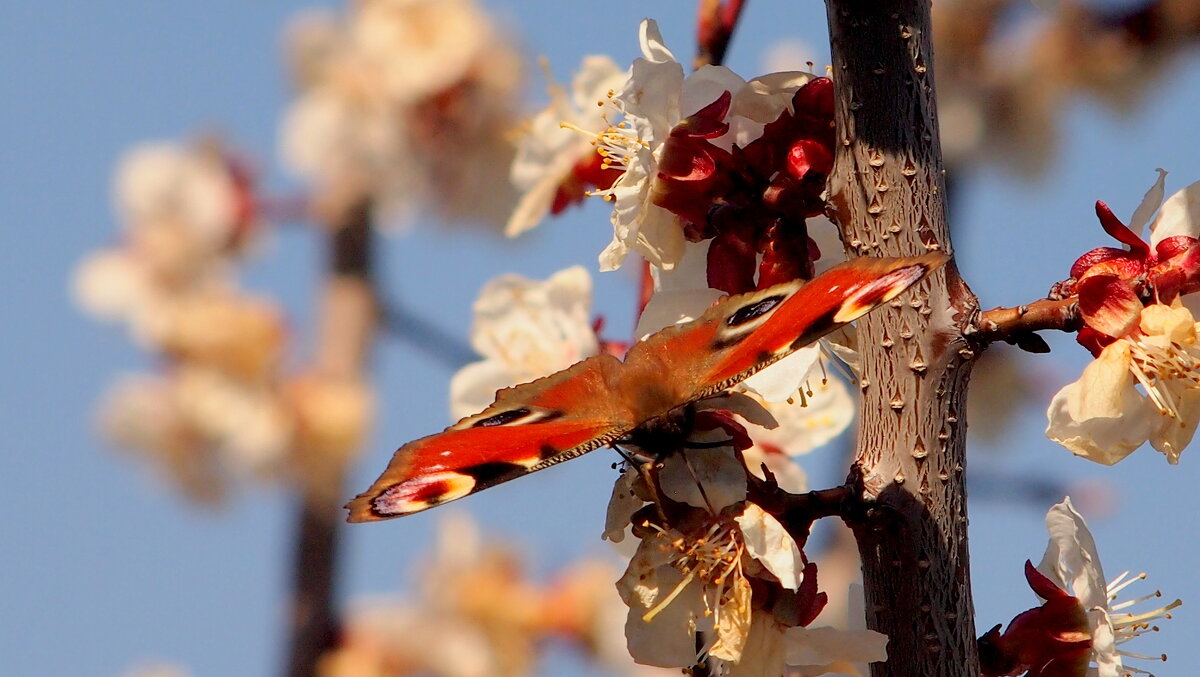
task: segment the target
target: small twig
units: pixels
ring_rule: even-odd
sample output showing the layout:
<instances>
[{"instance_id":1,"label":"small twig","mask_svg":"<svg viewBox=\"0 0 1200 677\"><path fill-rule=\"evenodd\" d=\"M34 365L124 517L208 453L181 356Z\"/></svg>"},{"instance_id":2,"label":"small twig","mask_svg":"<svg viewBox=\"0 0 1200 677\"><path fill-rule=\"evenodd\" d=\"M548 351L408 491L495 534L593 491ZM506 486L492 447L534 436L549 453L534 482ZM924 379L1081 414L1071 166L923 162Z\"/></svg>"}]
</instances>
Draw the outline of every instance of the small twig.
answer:
<instances>
[{"instance_id":1,"label":"small twig","mask_svg":"<svg viewBox=\"0 0 1200 677\"><path fill-rule=\"evenodd\" d=\"M984 344L1002 340L1029 349L1038 343L1045 344L1033 333L1042 330L1078 331L1083 325L1078 310L1078 299L1072 296L1061 300L1042 299L1027 305L1012 307L999 307L980 313L975 323L965 332L970 340ZM1034 337L1037 341L1032 341L1029 337Z\"/></svg>"},{"instance_id":2,"label":"small twig","mask_svg":"<svg viewBox=\"0 0 1200 677\"><path fill-rule=\"evenodd\" d=\"M693 65L694 70L707 65L719 65L723 63L726 52L741 13L745 5L745 0L700 0L698 8L697 33L697 53Z\"/></svg>"},{"instance_id":3,"label":"small twig","mask_svg":"<svg viewBox=\"0 0 1200 677\"><path fill-rule=\"evenodd\" d=\"M800 547L804 546L811 531L811 526L817 519L836 516L851 519L857 512L857 494L851 484L826 489L810 491L802 494L792 494L779 487L773 475L764 465L763 469L766 479L761 479L751 473L747 473L748 489L747 498L780 521Z\"/></svg>"}]
</instances>

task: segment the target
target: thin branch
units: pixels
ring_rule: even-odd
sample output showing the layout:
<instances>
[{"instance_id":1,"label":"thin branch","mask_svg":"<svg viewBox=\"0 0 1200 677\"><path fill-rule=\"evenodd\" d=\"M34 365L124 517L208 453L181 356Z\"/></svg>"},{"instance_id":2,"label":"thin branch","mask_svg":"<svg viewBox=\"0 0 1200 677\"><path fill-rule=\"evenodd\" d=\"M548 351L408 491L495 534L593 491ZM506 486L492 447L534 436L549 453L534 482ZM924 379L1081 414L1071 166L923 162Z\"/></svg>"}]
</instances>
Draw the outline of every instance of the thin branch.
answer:
<instances>
[{"instance_id":1,"label":"thin branch","mask_svg":"<svg viewBox=\"0 0 1200 677\"><path fill-rule=\"evenodd\" d=\"M480 357L459 337L455 336L416 313L395 302L383 308L381 319L384 328L392 335L407 342L452 369L457 369L471 362L477 361Z\"/></svg>"},{"instance_id":2,"label":"thin branch","mask_svg":"<svg viewBox=\"0 0 1200 677\"><path fill-rule=\"evenodd\" d=\"M851 521L862 511L854 486L848 485L812 491L801 494L792 494L780 488L772 472L763 465L761 469L766 479L761 479L751 473L747 473L748 489L747 498L780 521L799 546L803 547L809 537L812 525L817 519L838 516Z\"/></svg>"},{"instance_id":3,"label":"thin branch","mask_svg":"<svg viewBox=\"0 0 1200 677\"><path fill-rule=\"evenodd\" d=\"M706 65L722 65L731 39L745 4L745 0L700 0L698 8L697 31L697 54L693 63L693 68L698 69Z\"/></svg>"},{"instance_id":4,"label":"thin branch","mask_svg":"<svg viewBox=\"0 0 1200 677\"><path fill-rule=\"evenodd\" d=\"M1078 311L1078 299L1073 296L1061 300L1041 299L1030 304L1013 307L999 307L980 313L973 327L965 332L971 339L985 344L1000 341L1021 345L1035 332L1045 330L1056 330L1070 332L1078 331L1083 323Z\"/></svg>"}]
</instances>

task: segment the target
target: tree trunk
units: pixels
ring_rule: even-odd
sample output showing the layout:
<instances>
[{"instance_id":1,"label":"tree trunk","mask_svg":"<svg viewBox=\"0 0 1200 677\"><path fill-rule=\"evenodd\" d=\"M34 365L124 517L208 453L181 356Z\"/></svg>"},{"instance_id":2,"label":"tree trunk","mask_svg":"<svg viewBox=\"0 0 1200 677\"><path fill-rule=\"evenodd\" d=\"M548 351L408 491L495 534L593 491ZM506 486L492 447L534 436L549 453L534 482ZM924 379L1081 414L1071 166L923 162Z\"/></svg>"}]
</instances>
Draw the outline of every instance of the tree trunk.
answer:
<instances>
[{"instance_id":1,"label":"tree trunk","mask_svg":"<svg viewBox=\"0 0 1200 677\"><path fill-rule=\"evenodd\" d=\"M856 456L851 472L865 508L860 519L851 519L863 564L868 627L889 635L889 662L872 667L874 677L975 677L979 674L969 573L965 487L965 395L973 355L961 332L978 305L952 262L894 302L858 322L858 338L861 357L861 414ZM829 185L830 216L840 228L848 256L894 256L919 254L934 249L952 252L945 212L945 186L936 114L929 1L827 0L839 145Z\"/></svg>"}]
</instances>

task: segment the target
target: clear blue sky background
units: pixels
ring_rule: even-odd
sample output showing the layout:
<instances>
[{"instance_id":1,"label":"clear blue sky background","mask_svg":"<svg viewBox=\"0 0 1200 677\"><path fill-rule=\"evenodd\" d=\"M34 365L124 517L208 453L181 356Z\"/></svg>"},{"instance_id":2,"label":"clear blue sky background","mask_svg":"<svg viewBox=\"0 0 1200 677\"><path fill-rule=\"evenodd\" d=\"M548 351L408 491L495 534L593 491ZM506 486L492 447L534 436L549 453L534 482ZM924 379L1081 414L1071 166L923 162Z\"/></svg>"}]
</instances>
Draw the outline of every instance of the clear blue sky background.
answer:
<instances>
[{"instance_id":1,"label":"clear blue sky background","mask_svg":"<svg viewBox=\"0 0 1200 677\"><path fill-rule=\"evenodd\" d=\"M271 167L277 118L287 96L278 46L279 28L301 4L291 0L127 1L7 4L0 28L0 128L5 147L0 156L0 484L0 671L7 675L114 675L147 658L176 661L202 677L273 675L279 664L292 505L282 491L248 491L216 513L198 511L150 479L145 470L109 451L92 433L93 404L117 372L149 366L120 330L91 322L71 306L66 292L71 269L84 254L116 237L109 197L110 170L120 151L141 140L180 138L203 129L217 129ZM1106 199L1120 215L1129 215L1160 166L1172 171L1171 191L1199 178L1200 61L1192 54L1151 90L1132 118L1120 119L1079 99L1064 112L1063 152L1046 176L1025 182L987 168L962 178L955 223L961 268L987 307L1031 300L1064 275L1077 254L1106 242L1091 212L1094 199ZM1161 675L1200 675L1200 654L1193 649L1200 593L1195 450L1175 468L1147 449L1112 470L1077 460L1042 437L1045 398L1013 424L1001 445L973 447L970 474L980 488L971 503L973 563L979 628L1007 620L1033 603L1020 575L1023 559L1041 557L1045 505L997 498L1022 493L1019 477L1104 481L1120 511L1092 521L1107 570L1145 569L1166 593L1186 600L1176 620L1130 649L1172 654L1170 664L1148 666ZM475 232L425 229L388 244L383 262L386 289L447 331L465 338L475 291L490 277L510 270L538 278L577 261L591 267L610 234L602 206L592 204L514 244L481 241ZM491 535L525 545L537 572L551 571L584 553L606 552L599 538L613 461L602 452L463 502ZM583 54L607 52L626 64L636 53L636 22L657 3L497 2L489 2L521 34L529 56L547 55L562 80ZM398 443L445 426L448 369L402 343L384 342L375 369L383 414L353 487L367 486ZM345 597L401 589L414 556L427 548L440 510L395 522L348 529L343 573ZM728 63L745 76L760 73L762 48L788 36L815 46L814 62L827 62L822 4L753 1ZM247 287L276 293L305 327L321 253L307 232L282 232L247 274ZM1053 338L1054 354L1025 361L1048 394L1078 374L1087 356L1067 338ZM627 332L634 282L620 273L597 277L597 310L607 315L615 337ZM656 10L669 44L682 56L691 55L692 2L674 2ZM818 484L836 481L841 472L817 455L807 465ZM568 674L571 664L560 656L549 663L544 674ZM286 185L270 168L271 185Z\"/></svg>"}]
</instances>

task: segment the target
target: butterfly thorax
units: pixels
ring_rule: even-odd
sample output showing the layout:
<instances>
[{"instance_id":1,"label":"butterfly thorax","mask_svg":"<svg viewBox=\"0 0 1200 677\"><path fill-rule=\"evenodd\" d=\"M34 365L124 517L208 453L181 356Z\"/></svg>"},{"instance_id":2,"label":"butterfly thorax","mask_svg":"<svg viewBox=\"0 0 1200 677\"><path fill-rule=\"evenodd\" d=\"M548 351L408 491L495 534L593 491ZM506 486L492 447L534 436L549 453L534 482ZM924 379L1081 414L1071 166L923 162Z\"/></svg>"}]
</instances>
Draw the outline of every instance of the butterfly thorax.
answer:
<instances>
[{"instance_id":1,"label":"butterfly thorax","mask_svg":"<svg viewBox=\"0 0 1200 677\"><path fill-rule=\"evenodd\" d=\"M646 421L617 441L618 445L635 447L646 455L660 459L686 446L687 439L693 432L695 425L695 407L690 403L670 410L664 414Z\"/></svg>"}]
</instances>

